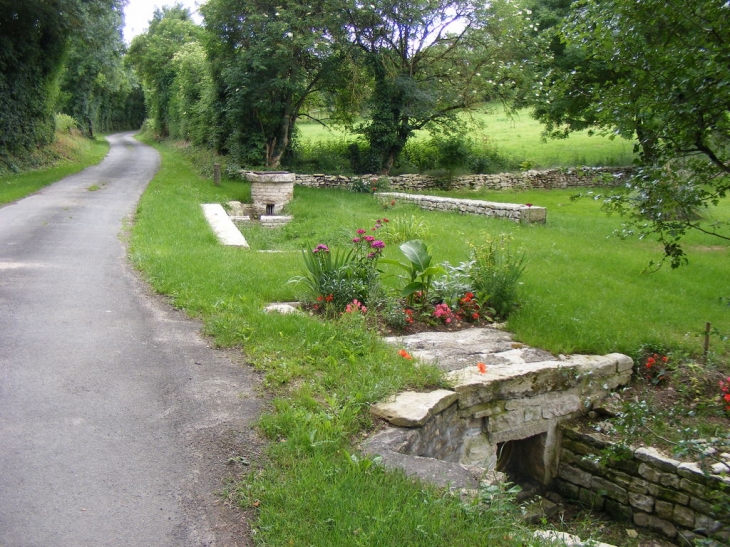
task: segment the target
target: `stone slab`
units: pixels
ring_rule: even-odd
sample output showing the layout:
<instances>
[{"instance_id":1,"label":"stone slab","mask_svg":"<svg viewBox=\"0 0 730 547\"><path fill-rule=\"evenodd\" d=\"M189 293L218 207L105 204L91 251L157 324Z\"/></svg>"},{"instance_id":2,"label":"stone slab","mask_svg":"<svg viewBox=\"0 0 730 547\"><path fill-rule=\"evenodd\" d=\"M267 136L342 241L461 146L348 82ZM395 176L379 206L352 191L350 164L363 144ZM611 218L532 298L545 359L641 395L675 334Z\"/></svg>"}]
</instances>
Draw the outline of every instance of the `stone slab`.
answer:
<instances>
[{"instance_id":1,"label":"stone slab","mask_svg":"<svg viewBox=\"0 0 730 547\"><path fill-rule=\"evenodd\" d=\"M419 427L425 424L428 419L444 410L457 400L458 394L452 391L442 389L427 393L407 392L400 393L389 401L375 404L370 407L371 414L384 419L394 425L404 427Z\"/></svg>"},{"instance_id":2,"label":"stone slab","mask_svg":"<svg viewBox=\"0 0 730 547\"><path fill-rule=\"evenodd\" d=\"M228 246L236 246L245 248L249 248L249 245L234 223L220 204L202 204L201 206L205 217L221 244Z\"/></svg>"}]
</instances>

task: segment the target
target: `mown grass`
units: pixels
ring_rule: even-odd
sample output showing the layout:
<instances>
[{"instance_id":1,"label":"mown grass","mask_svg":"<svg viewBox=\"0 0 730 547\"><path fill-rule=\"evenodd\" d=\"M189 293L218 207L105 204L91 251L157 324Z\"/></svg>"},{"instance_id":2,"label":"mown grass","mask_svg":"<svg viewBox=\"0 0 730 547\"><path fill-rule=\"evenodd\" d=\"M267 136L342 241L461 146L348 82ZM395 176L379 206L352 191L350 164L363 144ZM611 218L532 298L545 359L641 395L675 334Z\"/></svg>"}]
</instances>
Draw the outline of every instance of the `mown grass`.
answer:
<instances>
[{"instance_id":1,"label":"mown grass","mask_svg":"<svg viewBox=\"0 0 730 547\"><path fill-rule=\"evenodd\" d=\"M651 241L619 240L610 236L621 220L603 215L593 200L570 201L570 191L484 193L479 196L497 201L528 202L549 207L546 226L523 226L486 218L424 212L403 204L386 210L371 195L297 187L294 201L287 207L295 220L285 228L258 236L260 246L289 252L264 253L220 246L202 216L199 204L247 198L249 190L246 184L225 179L220 187L198 177L180 154L171 147L157 145L163 157L162 167L140 202L130 244L130 257L158 291L170 295L175 305L202 319L206 330L219 345L240 347L251 364L262 372L264 388L273 396L270 409L260 420L261 431L271 440L268 464L231 489L230 496L244 507L257 508L256 536L262 545L519 545L523 527L509 512L490 511L384 470L352 455L353 446L372 425L367 406L398 390L443 386L439 372L430 367L417 367L381 342L362 316L348 314L339 320L325 321L306 315L265 314L262 310L268 302L297 300L303 289L286 281L302 272L301 246L321 243L346 246L357 227L369 228L377 218L413 215L428 225L434 260L457 262L468 259L468 241L478 241L482 233L509 233L527 253L528 267L521 290L522 306L509 321L509 328L524 342L556 352L637 352L640 346L652 342L698 354L702 343L694 336L709 320L725 333L730 332L730 309L722 298L730 295L728 284L729 247L696 235L690 238L690 266L646 275L641 270L662 251ZM727 358L728 345L713 341L714 359ZM719 217L730 219L730 203L726 201L711 212ZM388 248L387 256L398 257L397 248Z\"/></svg>"},{"instance_id":2,"label":"mown grass","mask_svg":"<svg viewBox=\"0 0 730 547\"><path fill-rule=\"evenodd\" d=\"M80 136L73 136L66 134L57 134L57 140L50 148L54 149L45 155L39 155L38 164L34 169L26 172L0 176L0 204L10 203L31 194L48 185L64 177L78 172L101 161L110 149L107 141L101 138L90 140Z\"/></svg>"},{"instance_id":3,"label":"mown grass","mask_svg":"<svg viewBox=\"0 0 730 547\"><path fill-rule=\"evenodd\" d=\"M616 166L631 165L635 157L633 150L633 142L623 139L600 135L591 135L586 131L574 133L568 139L554 140L544 140L542 136L543 126L531 117L528 110L522 110L513 115L507 114L501 104L489 104L470 114L467 118L473 127L468 134L487 149L494 150L510 164L530 168L570 167L579 166ZM306 144L332 140L354 141L356 136L337 129L328 129L317 123L311 122L301 122L297 125L302 139ZM429 139L429 132L422 131L417 133L415 141Z\"/></svg>"}]
</instances>

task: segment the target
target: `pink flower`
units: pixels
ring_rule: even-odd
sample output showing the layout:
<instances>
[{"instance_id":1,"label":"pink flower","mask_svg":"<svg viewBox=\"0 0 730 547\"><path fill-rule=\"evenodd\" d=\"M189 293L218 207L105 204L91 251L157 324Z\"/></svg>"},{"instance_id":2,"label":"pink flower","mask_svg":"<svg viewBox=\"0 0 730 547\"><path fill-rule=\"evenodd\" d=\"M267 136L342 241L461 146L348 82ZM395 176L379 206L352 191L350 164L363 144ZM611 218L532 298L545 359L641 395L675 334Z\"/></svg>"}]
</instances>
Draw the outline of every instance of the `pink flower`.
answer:
<instances>
[{"instance_id":1,"label":"pink flower","mask_svg":"<svg viewBox=\"0 0 730 547\"><path fill-rule=\"evenodd\" d=\"M315 253L322 252L326 252L326 253L330 252L329 248L325 245L323 244L319 244L314 248L312 252Z\"/></svg>"},{"instance_id":2,"label":"pink flower","mask_svg":"<svg viewBox=\"0 0 730 547\"><path fill-rule=\"evenodd\" d=\"M368 242L372 242L376 239L372 236L365 236L364 239Z\"/></svg>"},{"instance_id":3,"label":"pink flower","mask_svg":"<svg viewBox=\"0 0 730 547\"><path fill-rule=\"evenodd\" d=\"M371 242L371 248L380 249L384 249L385 247L385 243L381 240L375 240Z\"/></svg>"},{"instance_id":4,"label":"pink flower","mask_svg":"<svg viewBox=\"0 0 730 547\"><path fill-rule=\"evenodd\" d=\"M360 243L361 239L359 237L357 238L353 238L352 241L354 243Z\"/></svg>"},{"instance_id":5,"label":"pink flower","mask_svg":"<svg viewBox=\"0 0 730 547\"><path fill-rule=\"evenodd\" d=\"M366 233L367 232L363 229L359 229L355 232L360 235L361 235Z\"/></svg>"}]
</instances>

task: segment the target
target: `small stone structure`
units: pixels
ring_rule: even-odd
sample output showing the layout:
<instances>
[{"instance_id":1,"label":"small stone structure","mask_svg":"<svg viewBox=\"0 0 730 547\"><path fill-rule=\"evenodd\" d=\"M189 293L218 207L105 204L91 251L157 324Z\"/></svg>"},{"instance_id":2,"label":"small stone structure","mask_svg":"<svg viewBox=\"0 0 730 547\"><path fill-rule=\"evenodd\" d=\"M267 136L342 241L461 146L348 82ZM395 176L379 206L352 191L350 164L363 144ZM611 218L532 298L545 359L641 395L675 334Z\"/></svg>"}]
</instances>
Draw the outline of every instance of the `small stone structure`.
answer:
<instances>
[{"instance_id":1,"label":"small stone structure","mask_svg":"<svg viewBox=\"0 0 730 547\"><path fill-rule=\"evenodd\" d=\"M274 216L280 214L285 204L293 199L293 189L296 177L293 173L271 171L273 172L244 172L244 177L251 182L251 196L253 203L253 209L255 217L266 216Z\"/></svg>"},{"instance_id":2,"label":"small stone structure","mask_svg":"<svg viewBox=\"0 0 730 547\"><path fill-rule=\"evenodd\" d=\"M370 412L393 425L368 440L364 447L365 452L380 455L387 465L400 466L417 457L419 462L409 467L419 477L423 468L427 479L462 487L473 487L475 479L487 469L520 475L546 486L558 475L558 424L585 414L595 401L602 399L612 390L630 381L633 363L629 357L619 354L600 356L578 355L555 357L548 353L512 342L509 333L493 328L444 333L425 333L387 340L426 362L433 362L446 371L453 389L426 393L401 393L389 400L372 406ZM517 454L526 455L522 458L512 457Z\"/></svg>"},{"instance_id":3,"label":"small stone structure","mask_svg":"<svg viewBox=\"0 0 730 547\"><path fill-rule=\"evenodd\" d=\"M512 173L466 175L452 178L446 181L448 189L472 189L485 188L498 190L505 189L537 189L570 188L615 185L622 185L633 171L630 167L614 168L584 168L534 170ZM303 186L337 188L348 188L354 179L367 180L378 180L381 175L364 175L353 177L338 175L314 174L296 174L296 183ZM444 188L444 180L432 176L416 174L407 174L387 177L392 190L413 191Z\"/></svg>"},{"instance_id":4,"label":"small stone structure","mask_svg":"<svg viewBox=\"0 0 730 547\"><path fill-rule=\"evenodd\" d=\"M585 505L608 513L618 520L629 521L639 527L650 529L681 545L695 545L694 541L705 536L713 537L706 545L730 545L730 454L718 455L720 460L706 473L695 463L684 463L664 455L652 448L637 448L615 462L599 456L611 444L598 433L585 434L572 427L560 427L562 439L558 475L554 482L555 489L567 498L579 500Z\"/></svg>"},{"instance_id":5,"label":"small stone structure","mask_svg":"<svg viewBox=\"0 0 730 547\"><path fill-rule=\"evenodd\" d=\"M547 211L544 207L523 204L501 203L470 199L453 198L415 194L384 192L377 195L387 198L392 198L398 201L415 203L420 209L436 211L454 211L464 214L481 215L511 220L520 223L536 223L545 224Z\"/></svg>"},{"instance_id":6,"label":"small stone structure","mask_svg":"<svg viewBox=\"0 0 730 547\"><path fill-rule=\"evenodd\" d=\"M204 216L221 244L228 246L236 246L244 248L250 248L247 242L224 209L220 204L201 204Z\"/></svg>"}]
</instances>

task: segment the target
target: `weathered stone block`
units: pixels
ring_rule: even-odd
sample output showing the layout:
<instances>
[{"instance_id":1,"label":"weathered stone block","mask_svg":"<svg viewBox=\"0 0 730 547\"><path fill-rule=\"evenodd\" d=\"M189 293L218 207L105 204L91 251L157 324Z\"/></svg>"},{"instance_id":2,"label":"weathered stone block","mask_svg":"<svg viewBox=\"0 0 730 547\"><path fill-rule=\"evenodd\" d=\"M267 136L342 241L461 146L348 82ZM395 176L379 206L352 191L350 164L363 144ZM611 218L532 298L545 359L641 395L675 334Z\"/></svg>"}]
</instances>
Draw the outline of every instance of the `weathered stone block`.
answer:
<instances>
[{"instance_id":1,"label":"weathered stone block","mask_svg":"<svg viewBox=\"0 0 730 547\"><path fill-rule=\"evenodd\" d=\"M660 518L668 520L672 520L674 512L674 503L658 500L656 500L655 505L654 513Z\"/></svg>"},{"instance_id":2,"label":"weathered stone block","mask_svg":"<svg viewBox=\"0 0 730 547\"><path fill-rule=\"evenodd\" d=\"M677 489L679 488L680 478L677 474L673 473L663 473L660 478L660 484L668 488Z\"/></svg>"},{"instance_id":3,"label":"weathered stone block","mask_svg":"<svg viewBox=\"0 0 730 547\"><path fill-rule=\"evenodd\" d=\"M707 484L707 476L696 462L692 462L690 463L681 463L677 468L677 474L681 477L686 478L701 484Z\"/></svg>"},{"instance_id":4,"label":"weathered stone block","mask_svg":"<svg viewBox=\"0 0 730 547\"><path fill-rule=\"evenodd\" d=\"M690 497L685 493L662 487L656 484L650 484L648 489L650 494L657 498L658 500L667 501L684 505L688 505Z\"/></svg>"},{"instance_id":5,"label":"weathered stone block","mask_svg":"<svg viewBox=\"0 0 730 547\"><path fill-rule=\"evenodd\" d=\"M562 479L569 482L586 488L590 488L593 477L588 473L575 467L565 464L561 464L558 469L558 476Z\"/></svg>"},{"instance_id":6,"label":"weathered stone block","mask_svg":"<svg viewBox=\"0 0 730 547\"><path fill-rule=\"evenodd\" d=\"M594 491L604 493L608 497L624 504L628 504L628 493L625 489L609 481L599 477L593 476L591 483L591 489Z\"/></svg>"},{"instance_id":7,"label":"weathered stone block","mask_svg":"<svg viewBox=\"0 0 730 547\"><path fill-rule=\"evenodd\" d=\"M672 520L680 526L691 529L695 528L695 513L690 508L683 506L679 505L675 505Z\"/></svg>"},{"instance_id":8,"label":"weathered stone block","mask_svg":"<svg viewBox=\"0 0 730 547\"><path fill-rule=\"evenodd\" d=\"M628 495L629 504L636 509L648 513L652 513L654 510L654 503L655 501L653 497L641 494L634 492L629 492Z\"/></svg>"},{"instance_id":9,"label":"weathered stone block","mask_svg":"<svg viewBox=\"0 0 730 547\"><path fill-rule=\"evenodd\" d=\"M648 492L649 482L639 478L634 477L630 486L629 485L629 490L636 493L645 494Z\"/></svg>"},{"instance_id":10,"label":"weathered stone block","mask_svg":"<svg viewBox=\"0 0 730 547\"><path fill-rule=\"evenodd\" d=\"M565 395L548 402L543 403L542 408L542 417L546 419L551 419L567 415L573 412L581 410L582 406L580 398L576 395L570 394Z\"/></svg>"},{"instance_id":11,"label":"weathered stone block","mask_svg":"<svg viewBox=\"0 0 730 547\"><path fill-rule=\"evenodd\" d=\"M606 479L614 483L623 488L628 490L630 488L633 478L629 475L615 469L608 468L604 476Z\"/></svg>"},{"instance_id":12,"label":"weathered stone block","mask_svg":"<svg viewBox=\"0 0 730 547\"><path fill-rule=\"evenodd\" d=\"M579 499L579 496L581 488L577 485L568 481L560 479L554 479L553 486L559 494L567 498L576 500Z\"/></svg>"},{"instance_id":13,"label":"weathered stone block","mask_svg":"<svg viewBox=\"0 0 730 547\"><path fill-rule=\"evenodd\" d=\"M646 462L660 471L676 473L677 469L681 462L675 459L670 458L653 447L643 447L635 450L635 457L641 461Z\"/></svg>"},{"instance_id":14,"label":"weathered stone block","mask_svg":"<svg viewBox=\"0 0 730 547\"><path fill-rule=\"evenodd\" d=\"M430 417L444 410L458 399L458 394L448 390L439 390L427 393L405 392L397 395L392 401L380 403L371 406L370 410L372 414L386 420L394 425L404 427L418 427L424 425Z\"/></svg>"},{"instance_id":15,"label":"weathered stone block","mask_svg":"<svg viewBox=\"0 0 730 547\"><path fill-rule=\"evenodd\" d=\"M641 477L651 482L658 484L661 478L661 474L658 470L651 466L644 463L639 465L638 473Z\"/></svg>"},{"instance_id":16,"label":"weathered stone block","mask_svg":"<svg viewBox=\"0 0 730 547\"><path fill-rule=\"evenodd\" d=\"M694 481L686 478L682 478L679 484L679 488L684 491L687 492L696 497L703 498L703 499L708 497L710 490L704 485Z\"/></svg>"},{"instance_id":17,"label":"weathered stone block","mask_svg":"<svg viewBox=\"0 0 730 547\"><path fill-rule=\"evenodd\" d=\"M715 534L721 530L726 526L721 522L703 514L697 514L695 520L695 528L703 531L707 535Z\"/></svg>"},{"instance_id":18,"label":"weathered stone block","mask_svg":"<svg viewBox=\"0 0 730 547\"><path fill-rule=\"evenodd\" d=\"M560 461L569 464L574 463L578 458L574 453L568 450L563 447L560 453Z\"/></svg>"},{"instance_id":19,"label":"weathered stone block","mask_svg":"<svg viewBox=\"0 0 730 547\"><path fill-rule=\"evenodd\" d=\"M721 515L717 507L712 502L701 499L694 497L692 497L689 502L689 506L699 513L713 517L717 518ZM726 519L729 515L725 515Z\"/></svg>"},{"instance_id":20,"label":"weathered stone block","mask_svg":"<svg viewBox=\"0 0 730 547\"><path fill-rule=\"evenodd\" d=\"M646 528L658 532L671 539L677 536L677 530L673 523L664 520L655 516L640 512L636 512L633 517L634 523L638 526Z\"/></svg>"}]
</instances>

